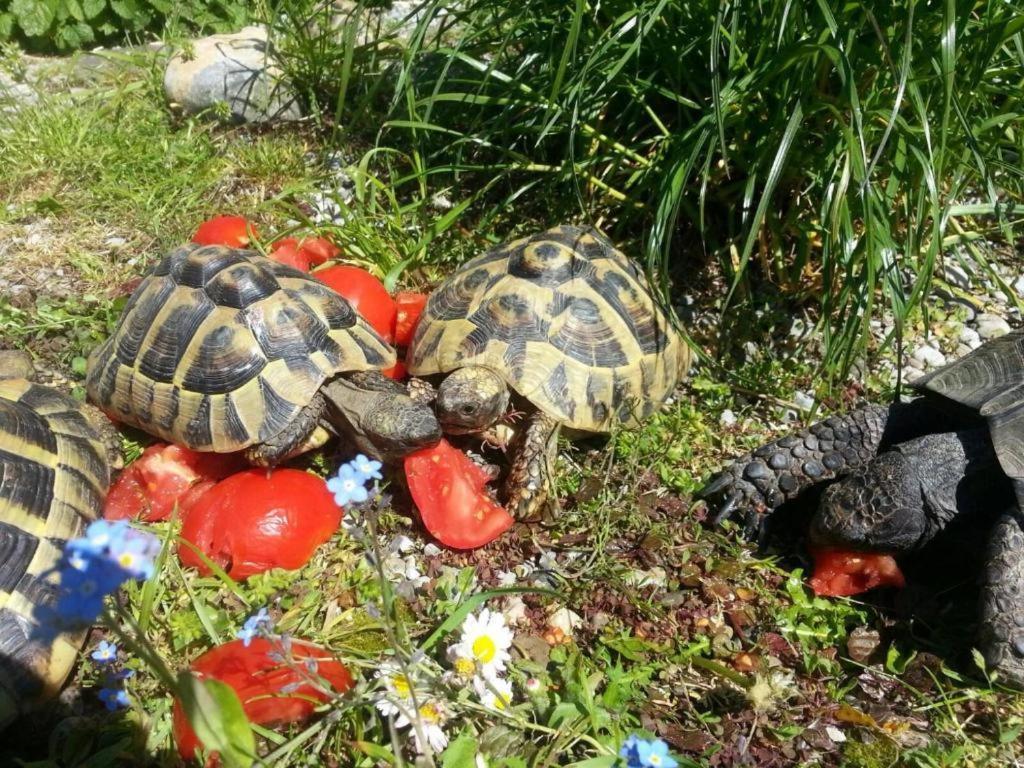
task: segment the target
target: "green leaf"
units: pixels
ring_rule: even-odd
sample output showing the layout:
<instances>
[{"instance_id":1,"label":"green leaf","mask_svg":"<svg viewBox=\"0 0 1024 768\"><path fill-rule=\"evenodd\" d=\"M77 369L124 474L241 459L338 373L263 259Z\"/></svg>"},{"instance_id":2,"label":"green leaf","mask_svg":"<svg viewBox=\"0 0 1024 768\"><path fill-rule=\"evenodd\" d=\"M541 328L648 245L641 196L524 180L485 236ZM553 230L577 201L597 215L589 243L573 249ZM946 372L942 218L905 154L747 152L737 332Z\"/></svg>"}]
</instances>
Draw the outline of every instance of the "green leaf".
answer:
<instances>
[{"instance_id":1,"label":"green leaf","mask_svg":"<svg viewBox=\"0 0 1024 768\"><path fill-rule=\"evenodd\" d=\"M85 14L79 0L65 0L65 7L71 16L78 21L85 21Z\"/></svg>"},{"instance_id":2,"label":"green leaf","mask_svg":"<svg viewBox=\"0 0 1024 768\"><path fill-rule=\"evenodd\" d=\"M45 0L12 0L10 9L23 33L29 37L42 37L48 32L56 16L56 4Z\"/></svg>"},{"instance_id":3,"label":"green leaf","mask_svg":"<svg viewBox=\"0 0 1024 768\"><path fill-rule=\"evenodd\" d=\"M178 694L189 722L203 746L210 751L216 751L227 768L248 768L255 762L255 737L238 697L233 688L216 679L202 680L189 672L181 672L178 678Z\"/></svg>"},{"instance_id":4,"label":"green leaf","mask_svg":"<svg viewBox=\"0 0 1024 768\"><path fill-rule=\"evenodd\" d=\"M106 0L81 0L82 8L86 19L92 19L99 15L106 7Z\"/></svg>"},{"instance_id":5,"label":"green leaf","mask_svg":"<svg viewBox=\"0 0 1024 768\"><path fill-rule=\"evenodd\" d=\"M87 367L87 358L80 356L76 356L72 361L72 372L79 376L85 376Z\"/></svg>"},{"instance_id":6,"label":"green leaf","mask_svg":"<svg viewBox=\"0 0 1024 768\"><path fill-rule=\"evenodd\" d=\"M395 760L394 755L387 749L372 742L362 741L353 741L351 745L368 756L376 760L381 760L390 765L395 765Z\"/></svg>"},{"instance_id":7,"label":"green leaf","mask_svg":"<svg viewBox=\"0 0 1024 768\"><path fill-rule=\"evenodd\" d=\"M0 42L9 39L12 35L15 20L13 14L4 12L0 14Z\"/></svg>"},{"instance_id":8,"label":"green leaf","mask_svg":"<svg viewBox=\"0 0 1024 768\"><path fill-rule=\"evenodd\" d=\"M123 19L131 21L136 21L144 12L140 9L135 0L110 0L110 7L115 13Z\"/></svg>"},{"instance_id":9,"label":"green leaf","mask_svg":"<svg viewBox=\"0 0 1024 768\"><path fill-rule=\"evenodd\" d=\"M472 765L478 751L477 741L471 732L467 729L462 731L456 739L451 742L442 754L442 768L461 768Z\"/></svg>"}]
</instances>

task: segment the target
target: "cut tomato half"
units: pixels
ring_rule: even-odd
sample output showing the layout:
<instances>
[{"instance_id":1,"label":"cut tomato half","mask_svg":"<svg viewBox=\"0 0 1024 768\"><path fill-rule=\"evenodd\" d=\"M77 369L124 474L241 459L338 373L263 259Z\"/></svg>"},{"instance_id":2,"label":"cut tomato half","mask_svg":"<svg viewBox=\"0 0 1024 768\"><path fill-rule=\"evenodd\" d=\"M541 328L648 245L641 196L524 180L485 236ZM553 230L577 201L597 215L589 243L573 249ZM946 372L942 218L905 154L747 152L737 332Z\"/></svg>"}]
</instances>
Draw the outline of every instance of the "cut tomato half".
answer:
<instances>
[{"instance_id":1,"label":"cut tomato half","mask_svg":"<svg viewBox=\"0 0 1024 768\"><path fill-rule=\"evenodd\" d=\"M329 700L329 696L317 679L324 679L336 693L341 693L352 687L354 681L345 666L326 649L306 641L294 639L290 642L290 662L280 643L264 637L255 637L247 646L239 639L215 647L196 658L189 667L199 678L220 680L235 689L249 722L265 726L272 726L302 721L310 717L317 706ZM172 720L172 732L180 756L186 760L193 759L201 745L187 718L180 702L175 698Z\"/></svg>"},{"instance_id":2,"label":"cut tomato half","mask_svg":"<svg viewBox=\"0 0 1024 768\"><path fill-rule=\"evenodd\" d=\"M237 454L221 454L192 451L181 446L158 443L148 447L139 458L128 466L112 485L105 500L103 516L107 519L140 519L149 523L169 519L177 503L181 515L216 481L245 466L244 460Z\"/></svg>"},{"instance_id":3,"label":"cut tomato half","mask_svg":"<svg viewBox=\"0 0 1024 768\"><path fill-rule=\"evenodd\" d=\"M227 477L205 493L187 512L181 532L182 537L197 547L235 579L242 579L273 568L296 569L306 564L318 546L328 540L338 528L342 514L324 480L304 471L292 469L251 469ZM188 545L179 546L179 557L183 565L195 567L205 575L210 571L200 557Z\"/></svg>"},{"instance_id":4,"label":"cut tomato half","mask_svg":"<svg viewBox=\"0 0 1024 768\"><path fill-rule=\"evenodd\" d=\"M463 453L442 439L436 446L414 452L405 458L404 465L409 489L425 527L438 541L452 548L467 549L482 546L496 539L511 527L515 521L504 508L491 499L485 490L488 478L485 472Z\"/></svg>"},{"instance_id":5,"label":"cut tomato half","mask_svg":"<svg viewBox=\"0 0 1024 768\"><path fill-rule=\"evenodd\" d=\"M239 248L246 248L259 237L255 226L242 216L220 215L207 220L201 223L192 238L192 242L202 245L221 245Z\"/></svg>"},{"instance_id":6,"label":"cut tomato half","mask_svg":"<svg viewBox=\"0 0 1024 768\"><path fill-rule=\"evenodd\" d=\"M905 578L892 555L832 549L811 551L815 562L814 573L808 582L815 594L822 596L849 596L859 594L877 587L892 586L900 588L905 587Z\"/></svg>"}]
</instances>

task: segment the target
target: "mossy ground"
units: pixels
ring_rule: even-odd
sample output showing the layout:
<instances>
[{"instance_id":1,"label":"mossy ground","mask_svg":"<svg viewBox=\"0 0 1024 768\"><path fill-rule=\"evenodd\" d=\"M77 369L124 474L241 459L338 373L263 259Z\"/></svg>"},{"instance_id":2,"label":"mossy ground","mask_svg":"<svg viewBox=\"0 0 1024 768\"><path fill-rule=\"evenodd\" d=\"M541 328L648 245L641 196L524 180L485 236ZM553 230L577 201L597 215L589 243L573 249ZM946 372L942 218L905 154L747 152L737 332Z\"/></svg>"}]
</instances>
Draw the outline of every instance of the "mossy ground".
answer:
<instances>
[{"instance_id":1,"label":"mossy ground","mask_svg":"<svg viewBox=\"0 0 1024 768\"><path fill-rule=\"evenodd\" d=\"M451 735L469 733L495 766L610 765L609 756L624 735L642 729L660 736L693 765L1009 765L1024 758L1017 739L1024 725L1024 701L985 678L970 649L972 569L942 575L925 563L910 572L922 580L902 595L882 594L864 602L813 598L800 579L807 561L797 546L756 551L731 533L708 530L692 494L722 461L765 440L795 390L816 391L814 355L773 353L767 345L727 376L712 363L702 364L666 409L639 431L564 447L559 467L563 511L556 521L515 528L495 545L469 554L433 550L399 489L390 506L362 516L366 541L340 531L301 572L273 572L236 585L181 569L172 555L165 560L154 591L128 590L123 601L173 668L233 634L256 608L268 604L280 630L329 645L365 680L313 728L282 734L260 730L271 765L401 765L401 747L371 708L372 671L395 643L411 651L472 596L502 587L519 565L518 585L542 581L558 598L525 592L518 604L516 682L536 676L545 688L532 699L518 691L509 717L491 716L453 690ZM38 104L0 115L0 337L0 346L28 348L51 381L80 390L85 354L111 330L133 280L167 248L188 238L198 221L219 211L245 214L267 232L283 230L327 176L307 156L320 148L316 133L303 124L272 129L222 128L212 121L174 117L163 106L155 61L108 73L76 93L44 92ZM107 714L95 697L101 674L85 656L57 707L26 728L6 733L0 764L91 766L173 762L168 696L137 662L130 710ZM369 182L346 223L326 228L360 258L401 283L425 283L506 230L455 232L420 255L414 272L395 270L429 212L424 205L412 211ZM411 601L395 598L383 564L405 545L397 536L408 536L422 582ZM873 371L843 392L818 392L822 412L883 391ZM579 617L569 636L554 635L548 620L552 606L566 607ZM705 318L716 311L713 279L691 309ZM345 459L328 453L312 461L323 472ZM713 323L695 335L710 350ZM736 426L721 426L726 408L738 415ZM507 594L491 602L512 611Z\"/></svg>"}]
</instances>

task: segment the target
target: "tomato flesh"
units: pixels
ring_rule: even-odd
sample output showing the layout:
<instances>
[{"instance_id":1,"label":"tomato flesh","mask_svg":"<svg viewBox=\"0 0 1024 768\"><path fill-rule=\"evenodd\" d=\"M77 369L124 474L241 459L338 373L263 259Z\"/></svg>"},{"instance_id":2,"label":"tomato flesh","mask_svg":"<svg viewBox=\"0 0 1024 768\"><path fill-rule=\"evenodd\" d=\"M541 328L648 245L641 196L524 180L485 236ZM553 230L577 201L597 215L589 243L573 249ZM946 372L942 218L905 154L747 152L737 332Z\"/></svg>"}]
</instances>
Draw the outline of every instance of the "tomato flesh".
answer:
<instances>
[{"instance_id":1,"label":"tomato flesh","mask_svg":"<svg viewBox=\"0 0 1024 768\"><path fill-rule=\"evenodd\" d=\"M220 215L207 220L201 223L192 238L192 242L202 245L221 245L239 248L248 247L258 236L256 228L242 216Z\"/></svg>"},{"instance_id":2,"label":"tomato flesh","mask_svg":"<svg viewBox=\"0 0 1024 768\"><path fill-rule=\"evenodd\" d=\"M396 313L396 320L394 342L397 346L408 346L412 341L418 322L427 302L428 296L423 293L408 291L400 291L395 295Z\"/></svg>"},{"instance_id":3,"label":"tomato flesh","mask_svg":"<svg viewBox=\"0 0 1024 768\"><path fill-rule=\"evenodd\" d=\"M270 654L283 654L279 645L264 637L255 637L246 648L242 640L234 640L211 649L194 660L190 666L192 672L205 679L217 679L232 687L238 695L246 715L251 723L268 726L302 721L310 717L318 705L329 699L324 691L306 681L310 679L285 661L277 660ZM352 687L354 681L347 669L324 648L302 640L292 639L291 656L301 666L311 659L316 662L315 675L327 681L335 692L343 692ZM173 706L172 730L179 754L185 760L193 759L201 745L188 721L181 703L176 699ZM288 694L281 693L288 686Z\"/></svg>"},{"instance_id":4,"label":"tomato flesh","mask_svg":"<svg viewBox=\"0 0 1024 768\"><path fill-rule=\"evenodd\" d=\"M272 248L268 253L268 257L275 261L300 270L308 272L311 266L311 261L308 255L301 249L293 238L287 238L274 244Z\"/></svg>"},{"instance_id":5,"label":"tomato flesh","mask_svg":"<svg viewBox=\"0 0 1024 768\"><path fill-rule=\"evenodd\" d=\"M243 467L246 462L236 454L223 454L196 452L176 445L154 444L145 449L142 455L125 469L112 485L105 500L103 515L106 519L139 519L149 522L165 520L171 516L176 504L182 514L216 481Z\"/></svg>"},{"instance_id":6,"label":"tomato flesh","mask_svg":"<svg viewBox=\"0 0 1024 768\"><path fill-rule=\"evenodd\" d=\"M357 313L363 317L385 341L392 344L394 337L394 328L397 311L394 301L380 280L363 269L348 265L334 265L316 270L312 274L345 298Z\"/></svg>"},{"instance_id":7,"label":"tomato flesh","mask_svg":"<svg viewBox=\"0 0 1024 768\"><path fill-rule=\"evenodd\" d=\"M505 509L490 498L485 491L487 474L463 453L442 439L436 446L417 451L405 457L404 466L410 493L420 512L423 523L432 536L447 546L458 549L469 549L484 545L496 539L511 527L514 520Z\"/></svg>"},{"instance_id":8,"label":"tomato flesh","mask_svg":"<svg viewBox=\"0 0 1024 768\"><path fill-rule=\"evenodd\" d=\"M271 259L308 272L312 268L340 255L341 250L327 239L319 237L312 237L299 239L289 237L274 241L268 254Z\"/></svg>"},{"instance_id":9,"label":"tomato flesh","mask_svg":"<svg viewBox=\"0 0 1024 768\"><path fill-rule=\"evenodd\" d=\"M296 569L306 564L318 546L328 540L338 528L343 514L323 480L309 473L293 469L251 469L233 475L219 482L192 505L185 517L180 536L194 545L235 579L242 579L273 568ZM211 573L200 557L186 543L179 546L179 557L183 565L196 567L203 575Z\"/></svg>"},{"instance_id":10,"label":"tomato flesh","mask_svg":"<svg viewBox=\"0 0 1024 768\"><path fill-rule=\"evenodd\" d=\"M403 362L399 360L391 367L380 371L383 375L399 381L404 380L408 374L407 368Z\"/></svg>"},{"instance_id":11,"label":"tomato flesh","mask_svg":"<svg viewBox=\"0 0 1024 768\"><path fill-rule=\"evenodd\" d=\"M893 586L901 588L905 586L905 579L895 560L891 555L831 549L811 551L815 564L813 576L809 580L812 590L819 596L848 596L858 594L880 586Z\"/></svg>"}]
</instances>

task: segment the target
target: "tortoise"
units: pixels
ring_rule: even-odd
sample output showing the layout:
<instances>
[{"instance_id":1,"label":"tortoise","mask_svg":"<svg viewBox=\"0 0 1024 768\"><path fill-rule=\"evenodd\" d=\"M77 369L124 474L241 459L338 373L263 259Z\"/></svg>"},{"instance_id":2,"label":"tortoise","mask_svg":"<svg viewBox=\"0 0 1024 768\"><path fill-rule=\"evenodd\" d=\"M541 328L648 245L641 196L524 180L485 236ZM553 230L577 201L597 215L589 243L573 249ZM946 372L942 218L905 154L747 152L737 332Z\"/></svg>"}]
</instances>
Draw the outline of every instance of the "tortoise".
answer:
<instances>
[{"instance_id":1,"label":"tortoise","mask_svg":"<svg viewBox=\"0 0 1024 768\"><path fill-rule=\"evenodd\" d=\"M529 415L511 444L511 466L505 484L506 503L517 519L531 518L549 499L550 471L555 457L557 436L562 429L575 434L611 432L617 425L634 426L654 412L672 391L689 366L689 350L653 296L640 269L596 230L565 225L495 247L471 260L437 287L429 298L408 351L407 368L414 377L443 377L434 396L435 410L443 431L452 435L484 433L504 417L511 401ZM412 391L424 391L413 382Z\"/></svg>"},{"instance_id":2,"label":"tortoise","mask_svg":"<svg viewBox=\"0 0 1024 768\"><path fill-rule=\"evenodd\" d=\"M86 382L88 397L111 417L197 451L242 452L252 464L268 467L325 443L333 432L349 437L362 452L390 461L418 448L436 444L442 434L431 409L410 399L404 387L379 373L395 363L396 354L341 296L308 274L248 250L190 244L172 251L142 280L130 298L113 333L88 359Z\"/></svg>"},{"instance_id":3,"label":"tortoise","mask_svg":"<svg viewBox=\"0 0 1024 768\"><path fill-rule=\"evenodd\" d=\"M41 607L54 607L60 583L54 569L60 559L65 541L80 536L88 522L99 516L113 470L120 466L119 442L112 425L101 413L54 389L30 382L31 370L25 370L14 355L0 351L0 728L57 692L71 670L88 628L40 627Z\"/></svg>"},{"instance_id":4,"label":"tortoise","mask_svg":"<svg viewBox=\"0 0 1024 768\"><path fill-rule=\"evenodd\" d=\"M750 533L762 526L784 502L826 485L810 523L811 545L897 554L920 550L945 530L962 545L964 531L987 531L987 548L981 586L978 643L987 664L1009 684L1024 688L1024 360L1024 329L989 341L963 357L911 383L920 397L887 405L872 404L827 419L741 456L709 482L700 493L717 508L717 520L740 519Z\"/></svg>"}]
</instances>

